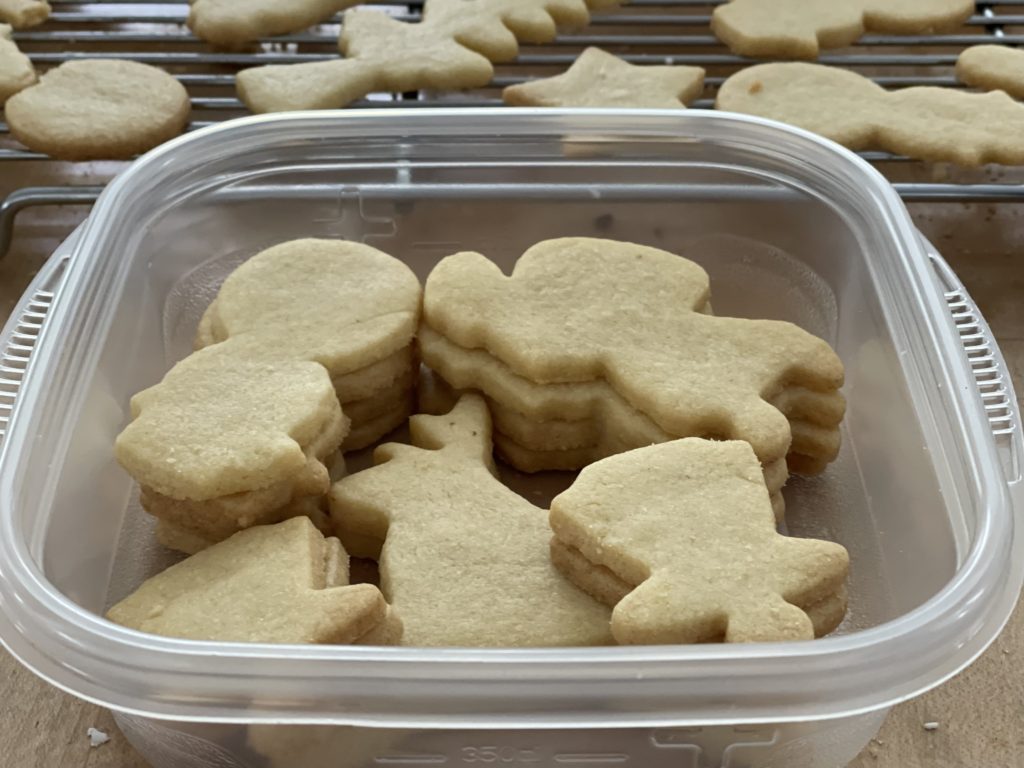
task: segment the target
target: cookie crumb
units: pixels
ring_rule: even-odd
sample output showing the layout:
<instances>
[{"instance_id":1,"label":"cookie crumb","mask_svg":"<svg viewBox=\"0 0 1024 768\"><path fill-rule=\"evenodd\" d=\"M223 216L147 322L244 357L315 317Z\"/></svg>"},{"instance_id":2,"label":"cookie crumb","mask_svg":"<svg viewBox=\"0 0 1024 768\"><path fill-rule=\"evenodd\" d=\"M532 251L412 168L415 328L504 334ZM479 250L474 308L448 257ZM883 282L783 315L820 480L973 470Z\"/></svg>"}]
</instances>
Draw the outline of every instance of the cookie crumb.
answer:
<instances>
[{"instance_id":1,"label":"cookie crumb","mask_svg":"<svg viewBox=\"0 0 1024 768\"><path fill-rule=\"evenodd\" d=\"M934 731L938 730L940 726L939 722L935 721L931 721L923 723L923 728L927 731Z\"/></svg>"},{"instance_id":2,"label":"cookie crumb","mask_svg":"<svg viewBox=\"0 0 1024 768\"><path fill-rule=\"evenodd\" d=\"M761 81L756 81L751 84L747 92L752 95L759 93L763 90L763 85Z\"/></svg>"},{"instance_id":3,"label":"cookie crumb","mask_svg":"<svg viewBox=\"0 0 1024 768\"><path fill-rule=\"evenodd\" d=\"M110 741L110 736L105 732L94 727L89 727L87 730L87 734L90 743L90 747L95 748L100 746Z\"/></svg>"}]
</instances>

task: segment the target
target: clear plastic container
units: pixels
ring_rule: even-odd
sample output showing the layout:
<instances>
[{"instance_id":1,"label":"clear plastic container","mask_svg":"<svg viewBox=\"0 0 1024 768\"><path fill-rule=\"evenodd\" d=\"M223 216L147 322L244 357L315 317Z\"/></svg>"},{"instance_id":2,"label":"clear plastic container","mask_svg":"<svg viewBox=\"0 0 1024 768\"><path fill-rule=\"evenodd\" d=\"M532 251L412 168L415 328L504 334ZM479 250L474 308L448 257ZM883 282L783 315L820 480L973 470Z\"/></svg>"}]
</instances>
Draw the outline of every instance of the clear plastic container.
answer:
<instances>
[{"instance_id":1,"label":"clear plastic container","mask_svg":"<svg viewBox=\"0 0 1024 768\"><path fill-rule=\"evenodd\" d=\"M995 638L1015 603L1023 579L1021 447L1015 400L992 336L954 276L915 231L899 199L879 174L853 154L810 134L761 120L720 113L522 110L388 110L253 117L190 134L144 156L107 188L86 224L48 263L4 332L0 416L10 415L0 448L0 639L22 662L59 687L114 709L125 734L155 766L435 766L445 764L787 768L845 765L875 733L890 706L940 683L970 663ZM565 234L600 236L655 245L696 259L711 273L716 313L788 319L831 341L846 364L848 407L841 455L823 476L787 485L788 527L796 535L820 535L843 543L852 555L850 615L835 636L804 643L530 650L269 646L185 641L140 634L104 621L102 610L166 563L111 445L127 419L129 399L186 354L197 319L221 281L241 260L274 243L303 235L363 240L406 260L423 277L441 257L461 249L478 249L508 269L526 246Z\"/></svg>"}]
</instances>

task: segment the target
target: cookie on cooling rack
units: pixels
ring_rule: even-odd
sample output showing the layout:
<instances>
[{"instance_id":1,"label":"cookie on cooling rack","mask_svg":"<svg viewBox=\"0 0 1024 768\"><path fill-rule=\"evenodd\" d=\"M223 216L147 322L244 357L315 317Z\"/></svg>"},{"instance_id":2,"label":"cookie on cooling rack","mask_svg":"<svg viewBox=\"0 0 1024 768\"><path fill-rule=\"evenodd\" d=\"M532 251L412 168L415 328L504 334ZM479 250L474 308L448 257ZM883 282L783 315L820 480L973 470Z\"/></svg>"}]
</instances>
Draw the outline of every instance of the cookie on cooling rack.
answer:
<instances>
[{"instance_id":1,"label":"cookie on cooling rack","mask_svg":"<svg viewBox=\"0 0 1024 768\"><path fill-rule=\"evenodd\" d=\"M0 107L4 104L9 97L34 84L37 80L34 68L29 58L19 50L11 35L12 30L10 26L5 24L0 24Z\"/></svg>"},{"instance_id":2,"label":"cookie on cooling rack","mask_svg":"<svg viewBox=\"0 0 1024 768\"><path fill-rule=\"evenodd\" d=\"M335 14L364 0L293 0L283 3L278 0L192 0L187 24L196 36L219 47L227 49L240 49L265 37L295 33L330 19Z\"/></svg>"},{"instance_id":3,"label":"cookie on cooling rack","mask_svg":"<svg viewBox=\"0 0 1024 768\"><path fill-rule=\"evenodd\" d=\"M346 58L334 61L256 67L240 71L236 78L238 97L255 113L343 107L375 91L456 90L487 86L493 76L493 63L509 61L517 55L519 42L546 43L553 41L558 29L583 27L590 21L589 8L608 8L618 4L616 0L480 0L427 0L420 23L404 23L378 11L357 10L346 13L338 46Z\"/></svg>"},{"instance_id":4,"label":"cookie on cooling rack","mask_svg":"<svg viewBox=\"0 0 1024 768\"><path fill-rule=\"evenodd\" d=\"M590 47L584 51L564 74L505 87L502 99L511 106L641 108L677 109L685 107L698 98L703 89L704 70L698 67L684 66L636 66L598 48Z\"/></svg>"},{"instance_id":5,"label":"cookie on cooling rack","mask_svg":"<svg viewBox=\"0 0 1024 768\"><path fill-rule=\"evenodd\" d=\"M44 0L0 0L0 23L6 23L17 29L31 27L42 23L48 19L52 10L50 5Z\"/></svg>"},{"instance_id":6,"label":"cookie on cooling rack","mask_svg":"<svg viewBox=\"0 0 1024 768\"><path fill-rule=\"evenodd\" d=\"M1018 99L1024 98L1024 50L1016 49L1001 45L980 45L967 48L958 57L956 68L957 77L966 84L986 90L1001 90Z\"/></svg>"},{"instance_id":7,"label":"cookie on cooling rack","mask_svg":"<svg viewBox=\"0 0 1024 768\"><path fill-rule=\"evenodd\" d=\"M67 62L43 74L38 83L14 95L5 104L5 115L13 136L30 149L64 160L127 159L151 149L181 133L189 119L190 103L186 89L173 77L158 68L132 61L88 59Z\"/></svg>"},{"instance_id":8,"label":"cookie on cooling rack","mask_svg":"<svg viewBox=\"0 0 1024 768\"><path fill-rule=\"evenodd\" d=\"M975 10L975 0L731 0L716 7L711 22L712 31L736 54L753 57L788 59L815 59L821 48L835 48L852 44L866 31L888 34L917 35L958 28Z\"/></svg>"},{"instance_id":9,"label":"cookie on cooling rack","mask_svg":"<svg viewBox=\"0 0 1024 768\"><path fill-rule=\"evenodd\" d=\"M1024 165L1024 143L1018 139L1024 130L1024 106L1003 92L969 93L950 88L919 86L887 91L868 78L849 70L812 63L789 62L764 64L746 68L729 77L718 91L716 105L718 109L751 114L784 122L815 132L854 150L881 150L922 160L952 162L969 168L991 163Z\"/></svg>"}]
</instances>

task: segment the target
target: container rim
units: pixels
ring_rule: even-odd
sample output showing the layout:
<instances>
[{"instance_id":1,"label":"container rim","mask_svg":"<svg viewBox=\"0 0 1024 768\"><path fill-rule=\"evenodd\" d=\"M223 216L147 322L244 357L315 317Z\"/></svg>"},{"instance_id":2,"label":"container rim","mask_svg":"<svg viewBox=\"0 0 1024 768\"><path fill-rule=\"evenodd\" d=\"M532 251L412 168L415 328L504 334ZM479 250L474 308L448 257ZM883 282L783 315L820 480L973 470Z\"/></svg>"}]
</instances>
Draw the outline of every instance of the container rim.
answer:
<instances>
[{"instance_id":1,"label":"container rim","mask_svg":"<svg viewBox=\"0 0 1024 768\"><path fill-rule=\"evenodd\" d=\"M138 159L105 189L76 242L69 271L24 379L36 385L58 364L58 346L103 329L105 307L95 305L96 284L117 280L119 262L110 253L109 233L123 206L146 180L196 165L201 151L236 152L240 142L291 131L334 130L357 135L373 125L377 135L425 135L453 140L459 134L496 133L536 138L573 133L621 139L643 137L663 139L755 133L802 165L823 157L835 164L831 172L855 180L893 238L899 262L877 264L880 281L907 301L894 303L894 332L909 335L906 313L918 313L934 356L948 350L937 370L908 363L907 377L942 380L941 395L957 418L948 437L973 456L971 482L981 511L971 547L951 581L923 605L887 623L848 635L800 643L517 650L388 648L214 643L159 637L123 628L78 607L47 581L15 519L22 463L39 422L44 385L26 387L12 411L10 430L0 450L0 642L24 664L59 688L112 709L150 718L226 722L315 722L433 727L559 727L773 722L841 717L886 707L937 685L970 663L996 636L1010 614L1024 578L1024 554L1009 483L1020 507L1020 479L1006 477L953 326L936 300L938 290L918 236L899 197L882 175L856 154L808 132L755 117L698 110L584 110L461 108L304 112L241 118L180 137ZM348 693L368 691L359 701L344 701Z\"/></svg>"}]
</instances>

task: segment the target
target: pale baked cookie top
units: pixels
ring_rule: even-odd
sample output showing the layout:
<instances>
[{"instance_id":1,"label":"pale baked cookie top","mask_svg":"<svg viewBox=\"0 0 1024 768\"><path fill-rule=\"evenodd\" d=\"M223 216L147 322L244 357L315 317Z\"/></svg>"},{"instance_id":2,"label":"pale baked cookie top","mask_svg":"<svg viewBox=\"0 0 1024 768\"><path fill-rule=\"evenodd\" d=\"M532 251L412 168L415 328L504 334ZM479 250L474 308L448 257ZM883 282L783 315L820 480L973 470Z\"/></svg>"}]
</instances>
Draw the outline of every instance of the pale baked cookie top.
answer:
<instances>
[{"instance_id":1,"label":"pale baked cookie top","mask_svg":"<svg viewBox=\"0 0 1024 768\"><path fill-rule=\"evenodd\" d=\"M14 137L31 149L62 159L73 160L129 158L146 151L179 134L186 125L190 110L189 97L184 87L173 77L158 68L130 61L89 59L69 61L43 74L38 84L24 90L9 99L4 113Z\"/></svg>"},{"instance_id":2,"label":"pale baked cookie top","mask_svg":"<svg viewBox=\"0 0 1024 768\"><path fill-rule=\"evenodd\" d=\"M730 642L811 639L816 630L806 610L830 600L843 602L849 557L842 545L779 535L759 464L748 444L738 441L717 442L690 438L621 453L584 468L572 487L552 500L550 523L558 540L631 590L616 605L612 615L612 631L619 643L685 643L724 640ZM843 614L837 610L832 616L831 630ZM576 578L588 579L585 563Z\"/></svg>"}]
</instances>

